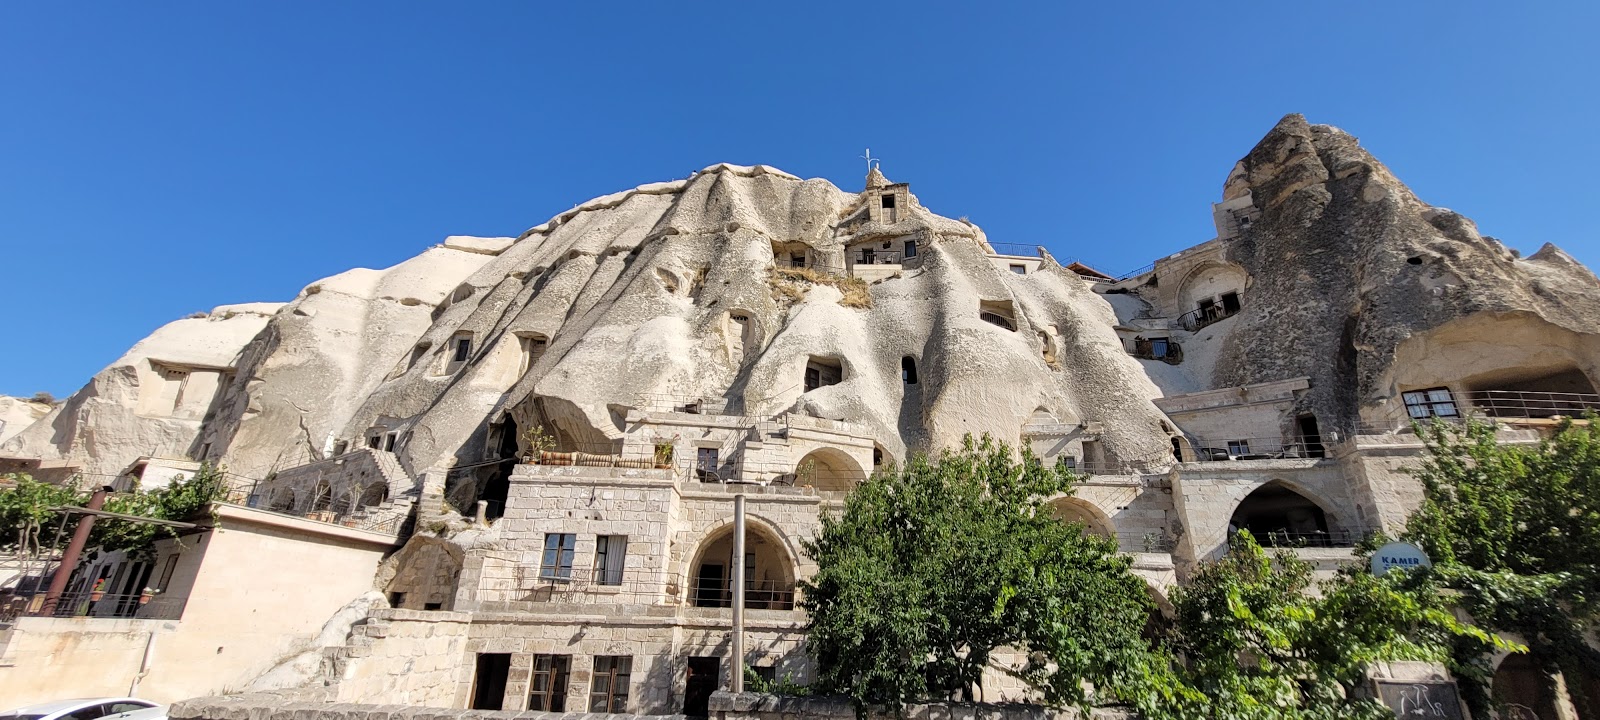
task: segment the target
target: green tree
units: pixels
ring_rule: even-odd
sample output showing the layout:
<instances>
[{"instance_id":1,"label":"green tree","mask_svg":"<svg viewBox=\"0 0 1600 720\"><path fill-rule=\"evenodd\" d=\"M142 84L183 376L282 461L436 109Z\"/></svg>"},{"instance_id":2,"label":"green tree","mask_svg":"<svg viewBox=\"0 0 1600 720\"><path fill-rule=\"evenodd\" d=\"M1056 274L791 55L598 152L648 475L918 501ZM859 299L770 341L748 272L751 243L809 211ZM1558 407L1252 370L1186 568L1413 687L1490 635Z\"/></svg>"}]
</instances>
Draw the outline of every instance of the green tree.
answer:
<instances>
[{"instance_id":1,"label":"green tree","mask_svg":"<svg viewBox=\"0 0 1600 720\"><path fill-rule=\"evenodd\" d=\"M1425 486L1424 504L1409 518L1404 536L1425 548L1445 582L1464 595L1464 606L1478 625L1523 637L1533 658L1549 672L1562 671L1572 678L1600 675L1600 654L1584 640L1600 619L1596 604L1600 599L1600 430L1592 415L1586 423L1562 422L1552 437L1538 444L1508 445L1498 442L1496 425L1472 422L1460 427L1437 423L1419 428L1429 453L1415 474ZM1489 708L1490 655L1468 646L1457 653L1455 671L1467 681L1463 686L1472 709L1481 712ZM1582 683L1571 682L1567 686L1581 712L1600 715L1600 698L1587 697Z\"/></svg>"},{"instance_id":2,"label":"green tree","mask_svg":"<svg viewBox=\"0 0 1600 720\"><path fill-rule=\"evenodd\" d=\"M1456 619L1435 575L1427 572L1391 572L1380 578L1369 575L1363 565L1350 566L1314 589L1312 565L1285 551L1269 556L1246 531L1238 533L1224 558L1203 564L1187 585L1173 592L1175 618L1166 643L1176 659L1175 681L1194 692L1180 697L1201 697L1201 702L1147 707L1144 712L1153 720L1184 718L1372 718L1393 718L1393 711L1363 694L1367 670L1373 662L1400 660L1447 662L1458 644L1487 648L1495 642L1491 636Z\"/></svg>"},{"instance_id":3,"label":"green tree","mask_svg":"<svg viewBox=\"0 0 1600 720\"><path fill-rule=\"evenodd\" d=\"M161 520L190 521L211 519L205 514L213 503L225 495L225 470L208 463L203 463L192 475L175 475L167 485L148 491L136 488L133 492L116 494L106 500L105 511ZM94 526L89 545L104 551L124 550L139 556L145 556L152 552L154 543L160 539L178 536L178 529L166 525L101 518Z\"/></svg>"},{"instance_id":4,"label":"green tree","mask_svg":"<svg viewBox=\"0 0 1600 720\"><path fill-rule=\"evenodd\" d=\"M1009 673L1036 689L1049 705L1082 707L1123 702L1108 691L1161 693L1148 676L1164 667L1141 636L1152 608L1145 583L1129 572L1131 560L1118 554L1115 540L1085 534L1081 526L1057 520L1046 500L1071 493L1075 475L1063 466L1045 466L1024 447L1019 461L1010 448L985 436L935 458L914 457L904 466L878 473L850 493L840 516L825 516L818 536L804 547L819 569L805 586L803 606L809 613L807 649L818 663L817 690L848 695L861 711L870 706L899 707L909 702L981 695L981 678L986 667ZM1001 667L994 656L1003 649L1019 651L1027 661L1020 667ZM1108 692L1093 693L1084 682Z\"/></svg>"},{"instance_id":5,"label":"green tree","mask_svg":"<svg viewBox=\"0 0 1600 720\"><path fill-rule=\"evenodd\" d=\"M38 482L27 474L9 474L0 477L0 527L10 528L12 532L0 533L0 550L27 558L36 556L48 549L57 550L55 530L59 525L63 516L52 509L59 507L81 506L88 497L72 488ZM62 545L66 540L65 535L61 540Z\"/></svg>"}]
</instances>

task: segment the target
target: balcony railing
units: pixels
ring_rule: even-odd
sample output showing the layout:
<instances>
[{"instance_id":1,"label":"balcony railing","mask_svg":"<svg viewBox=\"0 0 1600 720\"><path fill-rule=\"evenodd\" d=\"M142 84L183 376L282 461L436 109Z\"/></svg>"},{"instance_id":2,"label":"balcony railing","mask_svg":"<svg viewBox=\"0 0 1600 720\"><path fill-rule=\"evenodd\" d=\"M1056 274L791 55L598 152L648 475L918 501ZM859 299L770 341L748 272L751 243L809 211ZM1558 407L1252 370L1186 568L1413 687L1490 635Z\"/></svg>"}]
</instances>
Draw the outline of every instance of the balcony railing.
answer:
<instances>
[{"instance_id":1,"label":"balcony railing","mask_svg":"<svg viewBox=\"0 0 1600 720\"><path fill-rule=\"evenodd\" d=\"M1334 529L1329 531L1295 532L1284 530L1274 530L1252 534L1259 545L1272 548L1345 548L1354 546L1354 537L1348 530Z\"/></svg>"},{"instance_id":2,"label":"balcony railing","mask_svg":"<svg viewBox=\"0 0 1600 720\"><path fill-rule=\"evenodd\" d=\"M747 582L745 593L744 608L751 609L793 610L794 606L795 587L793 583L773 581ZM721 586L706 587L702 585L702 578L697 576L693 580L688 599L688 604L693 607L710 608L731 608L733 601L733 592L731 587Z\"/></svg>"},{"instance_id":3,"label":"balcony railing","mask_svg":"<svg viewBox=\"0 0 1600 720\"><path fill-rule=\"evenodd\" d=\"M1183 462L1318 458L1327 456L1327 448L1322 438L1314 436L1290 436L1265 438L1234 438L1223 440L1201 440L1193 441L1181 451Z\"/></svg>"},{"instance_id":4,"label":"balcony railing","mask_svg":"<svg viewBox=\"0 0 1600 720\"><path fill-rule=\"evenodd\" d=\"M1041 257L1038 244L990 242L989 245L997 255L1020 257Z\"/></svg>"},{"instance_id":5,"label":"balcony railing","mask_svg":"<svg viewBox=\"0 0 1600 720\"><path fill-rule=\"evenodd\" d=\"M65 592L52 600L43 592L26 595L0 596L0 622L10 622L21 616L32 616L66 618L79 617L114 619L145 619L174 620L181 619L187 601L186 597L156 593L151 595L131 594L94 593L90 591Z\"/></svg>"},{"instance_id":6,"label":"balcony railing","mask_svg":"<svg viewBox=\"0 0 1600 720\"><path fill-rule=\"evenodd\" d=\"M1170 364L1179 364L1183 358L1183 352L1180 344L1170 339L1164 338L1149 339L1134 338L1130 352L1133 357L1141 359L1161 360Z\"/></svg>"},{"instance_id":7,"label":"balcony railing","mask_svg":"<svg viewBox=\"0 0 1600 720\"><path fill-rule=\"evenodd\" d=\"M1195 332L1203 328L1227 318L1237 315L1241 308L1237 307L1228 309L1221 305L1212 305L1191 311L1179 317L1176 322L1183 329L1190 332Z\"/></svg>"},{"instance_id":8,"label":"balcony railing","mask_svg":"<svg viewBox=\"0 0 1600 720\"><path fill-rule=\"evenodd\" d=\"M1478 390L1459 394L1460 398L1477 414L1495 418L1548 418L1558 416L1577 417L1589 412L1600 413L1600 395L1583 393L1491 390Z\"/></svg>"},{"instance_id":9,"label":"balcony railing","mask_svg":"<svg viewBox=\"0 0 1600 720\"><path fill-rule=\"evenodd\" d=\"M269 481L229 477L220 502L317 522L389 534L398 533L410 515L410 503L386 498L381 504L361 505L361 496L334 498L331 493L319 496L294 494L304 489L275 486Z\"/></svg>"}]
</instances>

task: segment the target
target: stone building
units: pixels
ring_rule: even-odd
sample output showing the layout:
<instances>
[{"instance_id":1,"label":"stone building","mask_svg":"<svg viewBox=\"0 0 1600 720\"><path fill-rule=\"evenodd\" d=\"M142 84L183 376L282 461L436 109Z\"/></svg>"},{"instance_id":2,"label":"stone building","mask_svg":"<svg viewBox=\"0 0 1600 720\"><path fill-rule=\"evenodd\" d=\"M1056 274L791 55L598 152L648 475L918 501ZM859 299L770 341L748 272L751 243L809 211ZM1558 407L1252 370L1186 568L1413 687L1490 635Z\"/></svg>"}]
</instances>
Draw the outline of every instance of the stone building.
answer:
<instances>
[{"instance_id":1,"label":"stone building","mask_svg":"<svg viewBox=\"0 0 1600 720\"><path fill-rule=\"evenodd\" d=\"M454 238L393 269L351 271L313 285L207 366L227 371L200 399L167 397L170 378L120 362L0 449L12 461L126 468L160 452L63 440L59 428L93 425L97 436L137 435L157 407L188 460L222 462L242 480L236 503L323 522L406 516L415 528L407 544L372 570L387 604L323 649L325 663L265 673L321 699L485 708L703 714L711 690L727 685L732 567L743 564L747 580L748 662L768 676L809 676L795 583L814 571L801 546L849 489L880 468L984 432L1084 473L1074 495L1053 500L1061 516L1116 540L1159 601L1240 527L1332 571L1366 533L1399 530L1421 491L1404 469L1422 452L1410 421L1485 417L1504 424L1506 441L1534 441L1561 417L1600 407L1600 280L1552 245L1524 259L1456 213L1424 204L1343 131L1287 116L1236 166L1212 209L1217 237L1116 278L1037 247L991 242L977 225L938 216L873 166L860 194L764 167L712 166L687 178L597 198L513 238ZM750 521L746 558L732 558L732 498L747 496ZM83 409L115 377L124 414L92 417Z\"/></svg>"}]
</instances>

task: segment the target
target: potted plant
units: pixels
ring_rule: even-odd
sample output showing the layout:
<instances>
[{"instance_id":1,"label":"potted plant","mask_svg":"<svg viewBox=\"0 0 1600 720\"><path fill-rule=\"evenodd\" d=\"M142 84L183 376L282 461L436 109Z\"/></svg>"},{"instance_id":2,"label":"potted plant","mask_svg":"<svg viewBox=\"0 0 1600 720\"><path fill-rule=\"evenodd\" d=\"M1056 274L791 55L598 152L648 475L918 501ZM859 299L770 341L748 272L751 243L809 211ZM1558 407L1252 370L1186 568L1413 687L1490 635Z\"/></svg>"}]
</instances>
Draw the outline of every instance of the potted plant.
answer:
<instances>
[{"instance_id":1,"label":"potted plant","mask_svg":"<svg viewBox=\"0 0 1600 720\"><path fill-rule=\"evenodd\" d=\"M141 606L149 603L153 599L154 595L160 592L149 587L145 587L141 593L138 601Z\"/></svg>"},{"instance_id":2,"label":"potted plant","mask_svg":"<svg viewBox=\"0 0 1600 720\"><path fill-rule=\"evenodd\" d=\"M655 443L654 454L654 463L656 468L661 469L667 469L672 467L675 449L672 441L659 440Z\"/></svg>"},{"instance_id":3,"label":"potted plant","mask_svg":"<svg viewBox=\"0 0 1600 720\"><path fill-rule=\"evenodd\" d=\"M102 578L96 581L90 592L90 598L92 602L97 602L103 599L105 592L106 579Z\"/></svg>"},{"instance_id":4,"label":"potted plant","mask_svg":"<svg viewBox=\"0 0 1600 720\"><path fill-rule=\"evenodd\" d=\"M542 426L534 426L524 432L521 439L524 447L523 462L530 464L540 464L544 453L553 449L556 445L556 439L545 432Z\"/></svg>"}]
</instances>

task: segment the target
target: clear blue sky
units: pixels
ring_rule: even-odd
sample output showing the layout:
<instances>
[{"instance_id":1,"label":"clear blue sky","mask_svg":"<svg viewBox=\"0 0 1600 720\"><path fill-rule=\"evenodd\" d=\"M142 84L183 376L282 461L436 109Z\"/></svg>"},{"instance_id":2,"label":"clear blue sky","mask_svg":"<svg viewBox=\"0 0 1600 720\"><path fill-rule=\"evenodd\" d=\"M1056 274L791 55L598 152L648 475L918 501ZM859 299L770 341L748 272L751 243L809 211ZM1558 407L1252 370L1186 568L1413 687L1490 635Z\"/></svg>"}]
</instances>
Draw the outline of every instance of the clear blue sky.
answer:
<instances>
[{"instance_id":1,"label":"clear blue sky","mask_svg":"<svg viewBox=\"0 0 1600 720\"><path fill-rule=\"evenodd\" d=\"M1526 252L1552 241L1592 266L1600 259L1596 168L1600 166L1600 89L1596 3L1098 3L1083 7L985 2L949 7L877 1L840 3L256 3L0 3L0 255L5 279L0 394L70 393L140 338L167 321L224 303L290 300L303 285L352 267L390 266L451 234L514 235L590 197L687 174L715 162L763 163L858 190L866 146L935 213L972 218L996 241L1037 243L1116 273L1212 237L1209 210L1230 167L1286 112L1348 129L1426 200L1474 217L1483 230Z\"/></svg>"}]
</instances>

